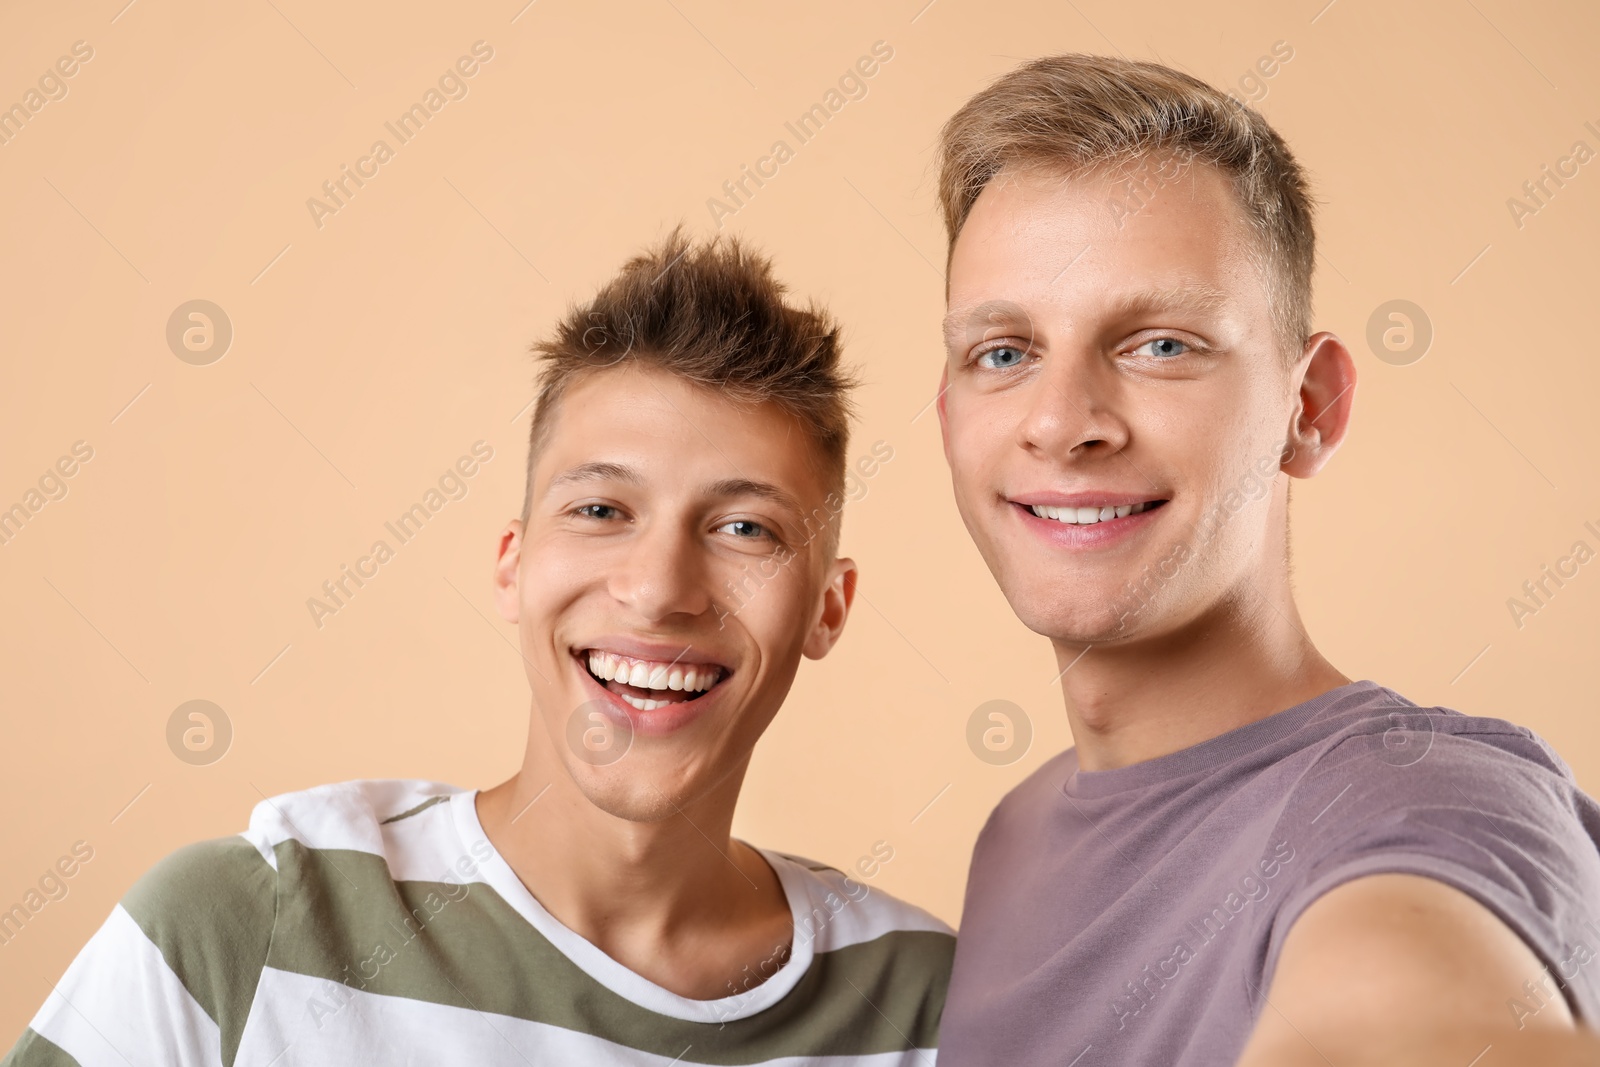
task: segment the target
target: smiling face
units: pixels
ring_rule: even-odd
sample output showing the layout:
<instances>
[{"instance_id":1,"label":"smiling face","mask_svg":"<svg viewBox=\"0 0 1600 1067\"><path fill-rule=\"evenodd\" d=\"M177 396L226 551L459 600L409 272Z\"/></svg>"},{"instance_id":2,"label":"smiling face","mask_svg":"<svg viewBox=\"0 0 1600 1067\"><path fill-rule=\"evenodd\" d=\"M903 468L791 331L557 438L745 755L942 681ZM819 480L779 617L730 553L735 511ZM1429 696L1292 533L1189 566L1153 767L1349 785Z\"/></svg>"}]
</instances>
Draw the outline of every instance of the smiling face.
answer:
<instances>
[{"instance_id":1,"label":"smiling face","mask_svg":"<svg viewBox=\"0 0 1600 1067\"><path fill-rule=\"evenodd\" d=\"M1040 169L1004 172L983 188L961 230L950 261L946 385L939 407L958 510L1018 617L1036 632L1073 643L1170 633L1247 587L1262 567L1283 562L1287 477L1278 477L1280 449L1296 419L1298 362L1291 368L1280 349L1249 230L1227 178L1210 165L1150 165L1163 178L1134 211L1117 174L1103 169L1071 176Z\"/></svg>"},{"instance_id":2,"label":"smiling face","mask_svg":"<svg viewBox=\"0 0 1600 1067\"><path fill-rule=\"evenodd\" d=\"M660 820L731 781L735 790L755 744L789 691L801 655L820 659L839 637L853 595L855 568L850 560L831 558L825 526L838 507L800 422L774 404L742 405L662 370L631 362L623 367L593 372L566 391L533 469L530 514L504 532L497 572L497 600L502 616L518 624L539 727L581 791L603 811L638 821Z\"/></svg>"}]
</instances>

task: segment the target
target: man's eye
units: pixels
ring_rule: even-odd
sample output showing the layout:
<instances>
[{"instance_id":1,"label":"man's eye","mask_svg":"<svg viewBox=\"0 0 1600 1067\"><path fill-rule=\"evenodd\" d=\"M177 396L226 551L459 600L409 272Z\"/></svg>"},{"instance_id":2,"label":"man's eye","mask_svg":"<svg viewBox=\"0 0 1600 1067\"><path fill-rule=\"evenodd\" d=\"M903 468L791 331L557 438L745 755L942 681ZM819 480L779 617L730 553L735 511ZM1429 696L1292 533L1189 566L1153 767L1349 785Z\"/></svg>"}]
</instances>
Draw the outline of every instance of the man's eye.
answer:
<instances>
[{"instance_id":1,"label":"man's eye","mask_svg":"<svg viewBox=\"0 0 1600 1067\"><path fill-rule=\"evenodd\" d=\"M761 524L748 520L734 520L717 528L719 532L727 532L738 538L745 539L758 539L769 536L769 532Z\"/></svg>"},{"instance_id":2,"label":"man's eye","mask_svg":"<svg viewBox=\"0 0 1600 1067\"><path fill-rule=\"evenodd\" d=\"M616 517L617 509L611 505L601 504L590 504L578 507L574 510L574 514L585 517L603 520Z\"/></svg>"},{"instance_id":3,"label":"man's eye","mask_svg":"<svg viewBox=\"0 0 1600 1067\"><path fill-rule=\"evenodd\" d=\"M1027 357L1021 348L1008 345L1001 345L987 350L978 357L977 362L980 366L990 369L1008 369L1018 365Z\"/></svg>"},{"instance_id":4,"label":"man's eye","mask_svg":"<svg viewBox=\"0 0 1600 1067\"><path fill-rule=\"evenodd\" d=\"M1173 338L1159 338L1145 343L1134 350L1134 355L1142 355L1160 358L1170 358L1179 356L1190 350L1190 346L1180 340Z\"/></svg>"}]
</instances>

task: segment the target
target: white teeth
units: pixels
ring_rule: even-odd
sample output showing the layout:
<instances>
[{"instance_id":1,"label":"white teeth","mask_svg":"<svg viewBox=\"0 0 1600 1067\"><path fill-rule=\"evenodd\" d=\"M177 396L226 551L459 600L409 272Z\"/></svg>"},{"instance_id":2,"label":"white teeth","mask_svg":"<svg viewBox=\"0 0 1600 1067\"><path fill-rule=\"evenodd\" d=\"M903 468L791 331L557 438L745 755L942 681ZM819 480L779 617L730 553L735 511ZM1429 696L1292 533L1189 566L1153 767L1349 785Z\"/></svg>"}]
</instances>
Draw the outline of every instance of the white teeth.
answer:
<instances>
[{"instance_id":1,"label":"white teeth","mask_svg":"<svg viewBox=\"0 0 1600 1067\"><path fill-rule=\"evenodd\" d=\"M632 659L607 652L592 650L587 653L587 666L595 676L604 680L613 680L639 688L657 690L673 690L695 692L710 689L722 676L722 668L711 665L684 666L673 663Z\"/></svg>"},{"instance_id":2,"label":"white teeth","mask_svg":"<svg viewBox=\"0 0 1600 1067\"><path fill-rule=\"evenodd\" d=\"M630 705L641 711L648 711L668 706L673 701L657 700L646 698L637 698L627 694L618 694Z\"/></svg>"},{"instance_id":3,"label":"white teeth","mask_svg":"<svg viewBox=\"0 0 1600 1067\"><path fill-rule=\"evenodd\" d=\"M1031 505L1030 510L1037 516L1069 524L1087 525L1140 513L1148 509L1147 501L1132 505L1089 507L1060 507L1045 505Z\"/></svg>"}]
</instances>

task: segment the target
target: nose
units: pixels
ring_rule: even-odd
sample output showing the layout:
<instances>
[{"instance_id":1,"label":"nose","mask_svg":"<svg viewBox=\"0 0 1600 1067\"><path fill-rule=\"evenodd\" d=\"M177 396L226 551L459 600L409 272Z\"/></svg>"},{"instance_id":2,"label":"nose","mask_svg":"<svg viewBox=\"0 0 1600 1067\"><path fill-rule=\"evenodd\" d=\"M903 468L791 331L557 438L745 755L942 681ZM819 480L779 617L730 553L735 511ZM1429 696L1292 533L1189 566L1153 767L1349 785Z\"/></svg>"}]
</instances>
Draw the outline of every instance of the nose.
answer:
<instances>
[{"instance_id":1,"label":"nose","mask_svg":"<svg viewBox=\"0 0 1600 1067\"><path fill-rule=\"evenodd\" d=\"M710 610L712 601L704 542L688 524L660 516L644 522L626 544L623 554L608 578L608 590L614 598L631 609L643 621L656 623L676 614L698 615Z\"/></svg>"},{"instance_id":2,"label":"nose","mask_svg":"<svg viewBox=\"0 0 1600 1067\"><path fill-rule=\"evenodd\" d=\"M1058 462L1121 451L1129 442L1130 428L1118 411L1120 386L1115 369L1093 352L1064 351L1047 356L1040 371L1029 386L1030 394L1023 418L1018 427L1018 444L1026 451Z\"/></svg>"}]
</instances>

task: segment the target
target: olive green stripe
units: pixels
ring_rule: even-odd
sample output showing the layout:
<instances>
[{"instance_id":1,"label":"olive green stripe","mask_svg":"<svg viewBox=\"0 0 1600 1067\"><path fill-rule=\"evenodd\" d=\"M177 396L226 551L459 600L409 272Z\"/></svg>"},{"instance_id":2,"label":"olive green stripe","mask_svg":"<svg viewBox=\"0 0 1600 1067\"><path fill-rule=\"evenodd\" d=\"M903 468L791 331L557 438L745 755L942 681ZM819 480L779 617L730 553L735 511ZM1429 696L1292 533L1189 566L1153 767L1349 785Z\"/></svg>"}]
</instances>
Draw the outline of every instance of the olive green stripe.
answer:
<instances>
[{"instance_id":1,"label":"olive green stripe","mask_svg":"<svg viewBox=\"0 0 1600 1067\"><path fill-rule=\"evenodd\" d=\"M403 812L381 820L380 825L385 825L403 820L419 813L450 798L446 794L432 797Z\"/></svg>"},{"instance_id":2,"label":"olive green stripe","mask_svg":"<svg viewBox=\"0 0 1600 1067\"><path fill-rule=\"evenodd\" d=\"M82 1067L76 1059L30 1027L24 1033L17 1043L0 1063L0 1067Z\"/></svg>"},{"instance_id":3,"label":"olive green stripe","mask_svg":"<svg viewBox=\"0 0 1600 1067\"><path fill-rule=\"evenodd\" d=\"M636 1005L583 972L487 885L392 880L381 857L355 850L313 850L292 839L276 846L281 889L278 927L267 963L272 968L347 984L357 989L545 1023L671 1058L692 1043L697 1063L737 1065L789 1056L858 1055L934 1047L955 941L948 933L896 930L874 940L817 955L795 989L774 1006L749 1017L720 1024L681 1021ZM312 1012L334 1014L342 1003L332 994Z\"/></svg>"},{"instance_id":4,"label":"olive green stripe","mask_svg":"<svg viewBox=\"0 0 1600 1067\"><path fill-rule=\"evenodd\" d=\"M276 903L276 873L254 845L240 836L192 844L164 858L132 887L120 903L159 950L178 979L219 1027L223 1065L232 1067L273 934Z\"/></svg>"}]
</instances>

